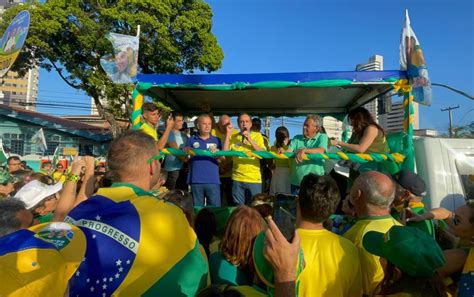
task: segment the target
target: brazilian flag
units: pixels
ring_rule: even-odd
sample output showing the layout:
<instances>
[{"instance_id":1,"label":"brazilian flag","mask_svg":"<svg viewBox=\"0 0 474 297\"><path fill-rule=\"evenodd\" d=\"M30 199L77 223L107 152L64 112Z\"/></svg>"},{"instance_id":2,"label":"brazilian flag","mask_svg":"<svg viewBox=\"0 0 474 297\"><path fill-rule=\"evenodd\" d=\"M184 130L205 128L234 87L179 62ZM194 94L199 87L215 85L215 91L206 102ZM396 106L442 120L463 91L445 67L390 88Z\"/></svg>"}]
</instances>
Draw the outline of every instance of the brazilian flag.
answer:
<instances>
[{"instance_id":1,"label":"brazilian flag","mask_svg":"<svg viewBox=\"0 0 474 297\"><path fill-rule=\"evenodd\" d=\"M96 195L83 202L71 211L65 221L78 226L85 234L87 241L86 255L74 276L70 280L70 296L161 296L193 296L207 285L208 273L207 259L200 248L197 238L180 208L172 204L156 198L134 185L122 183L117 183L108 188L99 189Z\"/></svg>"}]
</instances>

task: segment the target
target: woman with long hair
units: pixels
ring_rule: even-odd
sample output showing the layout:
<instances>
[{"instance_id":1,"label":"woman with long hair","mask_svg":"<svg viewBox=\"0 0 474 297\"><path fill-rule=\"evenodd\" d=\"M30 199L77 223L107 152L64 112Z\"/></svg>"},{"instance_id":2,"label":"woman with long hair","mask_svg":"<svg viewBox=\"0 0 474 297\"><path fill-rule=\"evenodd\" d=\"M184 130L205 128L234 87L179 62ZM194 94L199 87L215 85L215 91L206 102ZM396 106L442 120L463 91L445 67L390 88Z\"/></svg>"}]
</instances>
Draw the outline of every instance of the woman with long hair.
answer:
<instances>
[{"instance_id":1,"label":"woman with long hair","mask_svg":"<svg viewBox=\"0 0 474 297\"><path fill-rule=\"evenodd\" d=\"M251 285L253 278L251 271L249 262L252 257L252 250L254 241L258 234L265 230L265 224L263 219L260 215L257 210L244 205L241 205L234 210L226 224L223 236L219 248L221 250L210 255L209 260L211 279L211 283L216 284L245 285Z\"/></svg>"},{"instance_id":2,"label":"woman with long hair","mask_svg":"<svg viewBox=\"0 0 474 297\"><path fill-rule=\"evenodd\" d=\"M336 140L331 140L331 144L340 146L348 151L356 153L389 153L389 148L386 139L386 134L382 127L376 123L369 111L362 106L351 111L348 115L350 123L353 128L352 132L352 136L347 143Z\"/></svg>"},{"instance_id":3,"label":"woman with long hair","mask_svg":"<svg viewBox=\"0 0 474 297\"><path fill-rule=\"evenodd\" d=\"M270 188L270 196L279 193L290 194L291 192L290 176L289 169L290 164L288 159L274 159L272 166L273 173ZM287 151L290 141L289 132L287 128L283 126L281 126L276 129L275 134L275 138L276 138L274 146L271 147L271 151L275 153L280 154Z\"/></svg>"},{"instance_id":4,"label":"woman with long hair","mask_svg":"<svg viewBox=\"0 0 474 297\"><path fill-rule=\"evenodd\" d=\"M352 127L352 135L347 143L337 140L331 140L331 145L341 147L348 152L357 153L389 153L390 150L387 141L385 132L381 126L377 124L368 110L362 107L360 107L353 110L348 114L348 118ZM376 170L377 171L385 171L386 164L383 162L378 163L370 162L364 164L354 163L350 161L344 161L344 164L350 168L349 184L351 184L359 174L361 172Z\"/></svg>"}]
</instances>

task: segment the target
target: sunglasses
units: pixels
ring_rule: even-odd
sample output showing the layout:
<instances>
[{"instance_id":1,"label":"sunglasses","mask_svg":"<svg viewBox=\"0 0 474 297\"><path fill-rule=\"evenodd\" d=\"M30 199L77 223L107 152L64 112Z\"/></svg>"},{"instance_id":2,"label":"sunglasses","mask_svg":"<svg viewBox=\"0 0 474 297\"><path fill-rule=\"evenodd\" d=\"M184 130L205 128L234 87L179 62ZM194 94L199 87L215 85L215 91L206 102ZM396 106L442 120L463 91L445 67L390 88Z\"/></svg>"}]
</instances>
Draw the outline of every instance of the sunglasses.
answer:
<instances>
[{"instance_id":1,"label":"sunglasses","mask_svg":"<svg viewBox=\"0 0 474 297\"><path fill-rule=\"evenodd\" d=\"M158 160L160 163L162 165L164 161L164 154L160 152L159 154L152 157L147 160L147 164L150 165L154 160Z\"/></svg>"}]
</instances>

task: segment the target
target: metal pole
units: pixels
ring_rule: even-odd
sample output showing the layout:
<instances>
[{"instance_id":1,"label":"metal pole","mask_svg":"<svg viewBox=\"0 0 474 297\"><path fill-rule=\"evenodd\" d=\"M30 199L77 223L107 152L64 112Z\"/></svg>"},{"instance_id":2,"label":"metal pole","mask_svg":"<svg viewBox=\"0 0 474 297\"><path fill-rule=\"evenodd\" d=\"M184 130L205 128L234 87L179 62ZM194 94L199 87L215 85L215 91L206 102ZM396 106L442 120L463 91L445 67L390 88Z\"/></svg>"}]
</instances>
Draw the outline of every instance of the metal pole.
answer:
<instances>
[{"instance_id":1,"label":"metal pole","mask_svg":"<svg viewBox=\"0 0 474 297\"><path fill-rule=\"evenodd\" d=\"M450 107L443 109L440 110L443 111L448 111L449 113L449 130L450 138L453 138L454 134L453 128L452 117L452 110L459 108L459 105L455 106L457 107Z\"/></svg>"},{"instance_id":2,"label":"metal pole","mask_svg":"<svg viewBox=\"0 0 474 297\"><path fill-rule=\"evenodd\" d=\"M270 118L271 117L267 116L265 122L265 133L267 137L270 137Z\"/></svg>"}]
</instances>

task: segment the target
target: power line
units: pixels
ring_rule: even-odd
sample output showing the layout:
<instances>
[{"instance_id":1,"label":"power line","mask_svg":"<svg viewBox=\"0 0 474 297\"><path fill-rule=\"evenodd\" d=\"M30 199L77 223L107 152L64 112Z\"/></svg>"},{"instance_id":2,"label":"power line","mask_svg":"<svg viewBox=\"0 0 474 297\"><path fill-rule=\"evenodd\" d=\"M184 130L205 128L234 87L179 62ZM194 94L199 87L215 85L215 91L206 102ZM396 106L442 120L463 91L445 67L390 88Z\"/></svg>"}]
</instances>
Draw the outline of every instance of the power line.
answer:
<instances>
[{"instance_id":1,"label":"power line","mask_svg":"<svg viewBox=\"0 0 474 297\"><path fill-rule=\"evenodd\" d=\"M470 95L465 92L450 86L444 84L436 83L431 83L431 85L436 86L438 86L446 88L450 90L468 98L472 100L474 100L474 96Z\"/></svg>"},{"instance_id":2,"label":"power line","mask_svg":"<svg viewBox=\"0 0 474 297\"><path fill-rule=\"evenodd\" d=\"M461 124L466 116L471 112L474 111L474 108L473 108L469 110L461 117L461 120L459 120L456 126L460 126L458 125Z\"/></svg>"}]
</instances>

